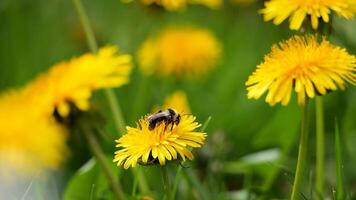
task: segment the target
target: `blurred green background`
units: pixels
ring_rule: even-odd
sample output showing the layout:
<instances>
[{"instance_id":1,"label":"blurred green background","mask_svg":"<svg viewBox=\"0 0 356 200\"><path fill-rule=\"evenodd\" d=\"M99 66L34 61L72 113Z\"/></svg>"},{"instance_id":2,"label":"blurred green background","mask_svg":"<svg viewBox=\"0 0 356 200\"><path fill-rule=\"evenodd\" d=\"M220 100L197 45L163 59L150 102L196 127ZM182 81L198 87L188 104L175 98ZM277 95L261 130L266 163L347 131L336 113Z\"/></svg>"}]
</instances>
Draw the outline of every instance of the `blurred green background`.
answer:
<instances>
[{"instance_id":1,"label":"blurred green background","mask_svg":"<svg viewBox=\"0 0 356 200\"><path fill-rule=\"evenodd\" d=\"M214 32L223 45L223 55L220 63L208 76L200 80L148 77L143 76L136 65L129 84L115 90L128 125L134 126L137 119L150 112L153 106L162 104L165 97L178 89L183 90L187 93L192 112L202 124L210 115L212 119L207 129L208 135L207 144L197 154L197 161L188 164L187 173L196 171L197 176L186 180L187 184L199 180L203 182L203 189L211 199L245 199L244 192L249 191L251 195L281 198L288 196L292 182L297 153L298 135L301 110L294 99L287 107L278 106L270 107L262 100L247 100L245 82L274 43L289 38L292 34L286 22L279 26L264 22L262 16L257 13L264 6L262 1L242 6L226 1L224 7L219 10L213 10L200 6L191 5L183 12L168 12L158 7L147 7L136 2L125 4L117 0L82 0L100 46L107 44L118 44L122 51L136 56L136 51L146 38L168 25L177 24L191 25L209 29ZM72 1L54 0L49 1L33 0L0 0L0 91L22 86L55 63L89 51L86 43L86 39ZM335 182L334 121L335 117L340 125L344 163L345 183L348 195L352 196L356 191L356 124L356 90L351 86L345 91L336 91L325 96L326 154L326 171L327 191L331 197ZM356 21L347 21L333 18L332 42L347 48L351 54L356 54ZM61 198L74 172L89 159L89 153L79 145L73 145L74 151L61 175L63 186L59 186L58 193ZM310 188L314 183L311 177L315 174L314 163L315 158L314 149L314 112L310 112L310 133L311 137L307 179L303 187L306 197L310 196ZM97 92L94 101L105 118L105 128L112 138L117 138L119 134L115 132L111 114L102 92ZM155 178L157 171L144 168L144 172L149 178L149 185L157 191L161 190L160 182ZM123 183L128 192L131 186L130 172L121 170ZM114 155L114 140L102 142L108 155ZM85 177L80 177L77 185L72 181L71 187L79 187L90 180L90 174ZM180 193L182 199L194 198L191 194ZM183 182L179 190L187 190ZM310 110L314 111L314 101ZM82 156L77 160L76 155Z\"/></svg>"}]
</instances>

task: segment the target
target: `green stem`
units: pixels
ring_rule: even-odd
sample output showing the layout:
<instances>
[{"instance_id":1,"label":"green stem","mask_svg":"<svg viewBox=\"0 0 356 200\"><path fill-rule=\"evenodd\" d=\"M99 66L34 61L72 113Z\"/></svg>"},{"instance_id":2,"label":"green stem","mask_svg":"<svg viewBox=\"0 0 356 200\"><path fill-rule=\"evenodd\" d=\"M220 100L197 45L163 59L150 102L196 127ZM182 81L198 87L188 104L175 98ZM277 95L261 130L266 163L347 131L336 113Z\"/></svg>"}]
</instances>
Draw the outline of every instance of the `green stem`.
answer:
<instances>
[{"instance_id":1,"label":"green stem","mask_svg":"<svg viewBox=\"0 0 356 200\"><path fill-rule=\"evenodd\" d=\"M294 182L292 191L291 200L297 200L301 199L300 196L300 189L303 177L303 174L305 166L307 156L308 136L308 129L307 125L308 117L308 103L307 101L305 105L304 105L301 123L301 133L299 147L297 164Z\"/></svg>"},{"instance_id":2,"label":"green stem","mask_svg":"<svg viewBox=\"0 0 356 200\"><path fill-rule=\"evenodd\" d=\"M112 111L115 123L116 130L122 135L124 134L126 129L125 126L125 121L123 116L117 99L115 95L113 90L109 89L105 89L105 91L106 97L108 101Z\"/></svg>"},{"instance_id":3,"label":"green stem","mask_svg":"<svg viewBox=\"0 0 356 200\"><path fill-rule=\"evenodd\" d=\"M342 151L341 147L340 134L338 124L336 118L335 120L335 143L336 161L336 176L337 180L336 197L335 199L338 200L343 200L345 199L345 195L343 181L344 173L343 175L343 170Z\"/></svg>"},{"instance_id":4,"label":"green stem","mask_svg":"<svg viewBox=\"0 0 356 200\"><path fill-rule=\"evenodd\" d=\"M150 190L148 186L147 182L143 173L142 172L142 168L139 166L135 168L132 168L132 171L135 177L135 181L137 181L137 183L134 183L133 187L133 191L136 190L137 185L141 192L145 194L150 193Z\"/></svg>"},{"instance_id":5,"label":"green stem","mask_svg":"<svg viewBox=\"0 0 356 200\"><path fill-rule=\"evenodd\" d=\"M73 0L74 3L78 14L83 27L86 35L87 42L91 51L95 54L98 50L98 46L93 32L89 22L88 17L82 4L81 0Z\"/></svg>"},{"instance_id":6,"label":"green stem","mask_svg":"<svg viewBox=\"0 0 356 200\"><path fill-rule=\"evenodd\" d=\"M146 178L144 174L143 175L142 170L139 166L136 174L138 182L138 186L141 192L145 194L150 193L150 189L146 180Z\"/></svg>"},{"instance_id":7,"label":"green stem","mask_svg":"<svg viewBox=\"0 0 356 200\"><path fill-rule=\"evenodd\" d=\"M173 187L171 194L171 199L174 200L175 198L175 196L179 182L182 175L182 166L179 166L177 170L177 172L174 180Z\"/></svg>"},{"instance_id":8,"label":"green stem","mask_svg":"<svg viewBox=\"0 0 356 200\"><path fill-rule=\"evenodd\" d=\"M94 34L90 25L88 17L82 4L81 0L73 0L76 9L83 27L85 32L89 48L94 53L98 52L98 47ZM105 90L105 95L109 103L111 110L113 114L115 126L117 131L121 134L120 135L124 134L125 130L125 121L122 114L120 106L113 90L108 88L106 89ZM138 184L140 188L141 191L145 193L149 191L149 189L147 185L147 182L143 174L139 174L138 179Z\"/></svg>"},{"instance_id":9,"label":"green stem","mask_svg":"<svg viewBox=\"0 0 356 200\"><path fill-rule=\"evenodd\" d=\"M133 171L134 173L134 180L132 190L131 196L135 198L137 190L137 184L138 180L137 175L137 170L134 169Z\"/></svg>"},{"instance_id":10,"label":"green stem","mask_svg":"<svg viewBox=\"0 0 356 200\"><path fill-rule=\"evenodd\" d=\"M322 97L316 97L316 184L317 198L319 199L323 199L324 187L324 121L323 106Z\"/></svg>"},{"instance_id":11,"label":"green stem","mask_svg":"<svg viewBox=\"0 0 356 200\"><path fill-rule=\"evenodd\" d=\"M164 193L165 191L164 198L162 199L169 200L171 199L170 184L167 170L167 166L161 166L162 177L163 185Z\"/></svg>"},{"instance_id":12,"label":"green stem","mask_svg":"<svg viewBox=\"0 0 356 200\"><path fill-rule=\"evenodd\" d=\"M87 40L88 45L90 49L95 54L98 50L98 46L92 29L90 25L88 17L82 4L81 0L73 0L81 22L85 32ZM112 113L113 113L115 125L117 130L121 135L124 134L125 130L125 124L118 101L115 95L113 90L109 88L105 89L105 94L110 106Z\"/></svg>"},{"instance_id":13,"label":"green stem","mask_svg":"<svg viewBox=\"0 0 356 200\"><path fill-rule=\"evenodd\" d=\"M82 131L81 131L87 140L88 142L89 147L99 164L103 170L109 182L114 195L115 195L116 199L121 200L125 200L126 198L122 190L121 184L120 183L117 179L114 172L112 171L100 146L94 134L91 130L91 129L84 125L81 126Z\"/></svg>"}]
</instances>

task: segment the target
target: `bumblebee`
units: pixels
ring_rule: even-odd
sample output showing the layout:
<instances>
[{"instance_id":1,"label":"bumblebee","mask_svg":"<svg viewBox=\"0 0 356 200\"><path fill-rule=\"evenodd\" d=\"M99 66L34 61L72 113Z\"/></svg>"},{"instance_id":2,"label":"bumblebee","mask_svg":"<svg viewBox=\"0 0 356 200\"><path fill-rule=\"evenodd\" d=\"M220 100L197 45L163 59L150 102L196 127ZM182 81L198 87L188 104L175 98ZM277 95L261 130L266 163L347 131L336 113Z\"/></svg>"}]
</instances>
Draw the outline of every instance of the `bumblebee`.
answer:
<instances>
[{"instance_id":1,"label":"bumblebee","mask_svg":"<svg viewBox=\"0 0 356 200\"><path fill-rule=\"evenodd\" d=\"M166 109L168 110L161 110L159 111L155 114L150 115L145 119L147 120L149 124L148 128L150 129L148 130L152 130L156 127L161 123L165 123L165 128L171 125L171 130L172 130L174 125L178 125L180 123L181 117L179 113L175 110L171 108Z\"/></svg>"}]
</instances>

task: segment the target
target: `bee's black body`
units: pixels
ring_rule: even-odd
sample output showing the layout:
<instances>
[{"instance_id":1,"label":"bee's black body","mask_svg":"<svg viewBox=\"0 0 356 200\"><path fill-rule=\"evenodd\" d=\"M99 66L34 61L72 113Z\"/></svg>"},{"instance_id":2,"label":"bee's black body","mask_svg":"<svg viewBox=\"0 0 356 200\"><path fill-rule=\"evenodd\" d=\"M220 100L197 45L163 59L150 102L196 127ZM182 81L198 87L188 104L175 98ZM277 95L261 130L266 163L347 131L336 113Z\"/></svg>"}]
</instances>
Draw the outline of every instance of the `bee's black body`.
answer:
<instances>
[{"instance_id":1,"label":"bee's black body","mask_svg":"<svg viewBox=\"0 0 356 200\"><path fill-rule=\"evenodd\" d=\"M146 118L149 123L149 130L153 130L157 125L164 122L166 126L171 125L171 129L173 129L174 124L177 125L179 124L181 118L179 113L173 109L169 108L169 109L162 111L161 110L156 113L151 115Z\"/></svg>"}]
</instances>

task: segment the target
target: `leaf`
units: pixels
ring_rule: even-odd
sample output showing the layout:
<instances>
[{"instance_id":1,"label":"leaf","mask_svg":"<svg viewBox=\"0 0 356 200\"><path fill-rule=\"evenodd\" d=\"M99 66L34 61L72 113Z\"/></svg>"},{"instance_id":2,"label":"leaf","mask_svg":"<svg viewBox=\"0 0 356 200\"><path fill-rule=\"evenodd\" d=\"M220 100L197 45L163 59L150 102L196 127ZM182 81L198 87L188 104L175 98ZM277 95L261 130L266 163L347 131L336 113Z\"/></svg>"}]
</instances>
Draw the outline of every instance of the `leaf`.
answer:
<instances>
[{"instance_id":1,"label":"leaf","mask_svg":"<svg viewBox=\"0 0 356 200\"><path fill-rule=\"evenodd\" d=\"M111 192L110 188L103 171L94 159L92 158L77 171L71 179L68 184L64 194L64 200L96 200L98 199L113 200L115 199ZM119 170L112 170L116 172Z\"/></svg>"},{"instance_id":2,"label":"leaf","mask_svg":"<svg viewBox=\"0 0 356 200\"><path fill-rule=\"evenodd\" d=\"M278 161L281 153L279 149L273 148L275 149L269 149L250 154L243 157L236 161L234 161L222 163L222 166L221 171L225 173L238 174L243 174L248 173L252 170L256 170L256 171L261 173L262 174L266 173L271 170L271 167L273 167L272 163L274 163Z\"/></svg>"},{"instance_id":3,"label":"leaf","mask_svg":"<svg viewBox=\"0 0 356 200\"><path fill-rule=\"evenodd\" d=\"M208 126L210 122L212 117L210 115L205 122L204 121L203 125L200 130L202 132L206 131L206 129Z\"/></svg>"}]
</instances>

